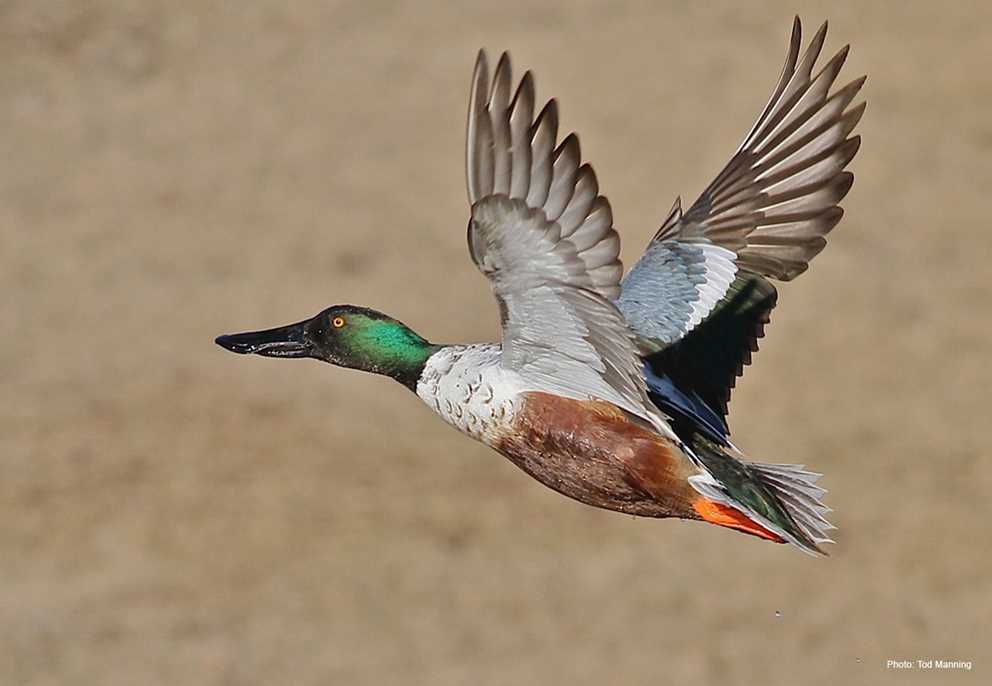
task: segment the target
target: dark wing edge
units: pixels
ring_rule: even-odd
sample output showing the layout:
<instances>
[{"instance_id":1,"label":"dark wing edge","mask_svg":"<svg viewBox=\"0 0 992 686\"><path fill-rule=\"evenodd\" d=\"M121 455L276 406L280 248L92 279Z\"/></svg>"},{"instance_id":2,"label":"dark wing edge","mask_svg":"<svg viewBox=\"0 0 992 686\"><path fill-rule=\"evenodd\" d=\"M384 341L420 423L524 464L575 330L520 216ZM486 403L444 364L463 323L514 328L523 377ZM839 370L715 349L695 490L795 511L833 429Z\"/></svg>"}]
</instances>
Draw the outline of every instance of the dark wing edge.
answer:
<instances>
[{"instance_id":1,"label":"dark wing edge","mask_svg":"<svg viewBox=\"0 0 992 686\"><path fill-rule=\"evenodd\" d=\"M706 429L710 438L724 443L729 432L725 419L731 394L737 379L751 360L777 301L777 290L767 279L753 274L739 273L727 293L707 319L676 343L644 358L652 400L664 411L677 419L690 419L692 425ZM706 408L699 408L692 401L697 397L703 401ZM710 409L718 413L717 419L707 414L704 409ZM688 403L682 399L683 394L689 397ZM664 384L667 377L672 384Z\"/></svg>"}]
</instances>

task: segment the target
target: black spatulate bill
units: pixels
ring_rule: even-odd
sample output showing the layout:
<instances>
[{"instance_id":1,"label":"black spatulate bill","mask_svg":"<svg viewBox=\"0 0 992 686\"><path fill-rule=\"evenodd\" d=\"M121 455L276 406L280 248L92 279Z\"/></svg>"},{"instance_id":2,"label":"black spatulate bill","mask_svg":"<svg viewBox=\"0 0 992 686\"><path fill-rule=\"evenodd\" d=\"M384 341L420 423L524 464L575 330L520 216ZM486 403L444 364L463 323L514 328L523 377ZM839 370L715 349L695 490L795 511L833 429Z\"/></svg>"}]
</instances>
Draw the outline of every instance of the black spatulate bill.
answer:
<instances>
[{"instance_id":1,"label":"black spatulate bill","mask_svg":"<svg viewBox=\"0 0 992 686\"><path fill-rule=\"evenodd\" d=\"M254 354L271 357L292 358L303 358L310 357L312 352L312 345L307 339L305 328L306 321L294 324L261 331L223 335L216 338L215 342L226 349L239 354Z\"/></svg>"}]
</instances>

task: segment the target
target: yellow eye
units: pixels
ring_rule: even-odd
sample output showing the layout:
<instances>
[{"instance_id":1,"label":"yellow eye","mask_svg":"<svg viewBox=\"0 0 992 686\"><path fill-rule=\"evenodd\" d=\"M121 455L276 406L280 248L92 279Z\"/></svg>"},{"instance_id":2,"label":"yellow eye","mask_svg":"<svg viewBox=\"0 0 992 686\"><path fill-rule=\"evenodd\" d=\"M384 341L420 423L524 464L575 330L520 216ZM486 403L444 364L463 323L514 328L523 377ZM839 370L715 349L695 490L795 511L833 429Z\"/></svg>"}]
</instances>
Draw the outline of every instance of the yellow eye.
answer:
<instances>
[{"instance_id":1,"label":"yellow eye","mask_svg":"<svg viewBox=\"0 0 992 686\"><path fill-rule=\"evenodd\" d=\"M345 326L346 322L344 318L337 316L332 319L331 323L334 328L341 328Z\"/></svg>"}]
</instances>

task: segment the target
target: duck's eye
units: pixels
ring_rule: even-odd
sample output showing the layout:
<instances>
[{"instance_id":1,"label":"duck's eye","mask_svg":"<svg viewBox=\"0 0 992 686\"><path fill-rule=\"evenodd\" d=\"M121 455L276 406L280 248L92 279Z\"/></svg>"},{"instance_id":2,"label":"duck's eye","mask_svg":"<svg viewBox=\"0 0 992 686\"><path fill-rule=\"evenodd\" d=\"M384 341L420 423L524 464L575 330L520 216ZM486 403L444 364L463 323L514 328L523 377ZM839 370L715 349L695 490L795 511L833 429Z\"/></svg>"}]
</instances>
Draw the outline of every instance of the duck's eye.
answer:
<instances>
[{"instance_id":1,"label":"duck's eye","mask_svg":"<svg viewBox=\"0 0 992 686\"><path fill-rule=\"evenodd\" d=\"M344 318L339 316L335 316L331 321L332 326L335 328L341 328L345 326L346 322Z\"/></svg>"}]
</instances>

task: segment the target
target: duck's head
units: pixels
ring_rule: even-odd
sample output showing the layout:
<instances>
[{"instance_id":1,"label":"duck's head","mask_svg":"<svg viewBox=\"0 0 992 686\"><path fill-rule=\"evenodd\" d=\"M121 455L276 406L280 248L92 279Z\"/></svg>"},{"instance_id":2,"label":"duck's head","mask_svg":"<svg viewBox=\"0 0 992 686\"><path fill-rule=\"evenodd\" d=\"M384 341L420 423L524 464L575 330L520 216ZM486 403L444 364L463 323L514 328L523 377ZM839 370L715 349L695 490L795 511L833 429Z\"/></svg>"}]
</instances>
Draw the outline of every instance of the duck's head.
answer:
<instances>
[{"instance_id":1,"label":"duck's head","mask_svg":"<svg viewBox=\"0 0 992 686\"><path fill-rule=\"evenodd\" d=\"M265 330L219 336L214 340L217 344L233 352L283 358L312 358L343 367L356 369L389 376L414 390L427 359L440 347L431 344L400 322L375 310L349 305L338 305L329 308L309 319L293 324Z\"/></svg>"}]
</instances>

